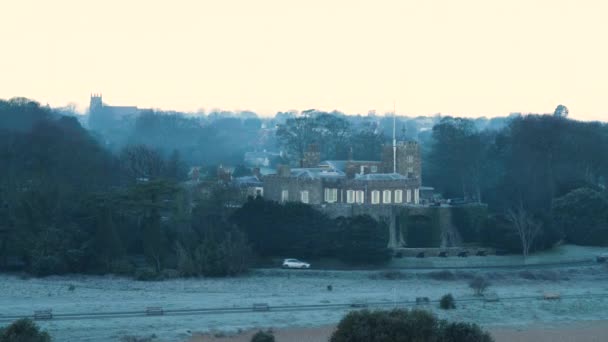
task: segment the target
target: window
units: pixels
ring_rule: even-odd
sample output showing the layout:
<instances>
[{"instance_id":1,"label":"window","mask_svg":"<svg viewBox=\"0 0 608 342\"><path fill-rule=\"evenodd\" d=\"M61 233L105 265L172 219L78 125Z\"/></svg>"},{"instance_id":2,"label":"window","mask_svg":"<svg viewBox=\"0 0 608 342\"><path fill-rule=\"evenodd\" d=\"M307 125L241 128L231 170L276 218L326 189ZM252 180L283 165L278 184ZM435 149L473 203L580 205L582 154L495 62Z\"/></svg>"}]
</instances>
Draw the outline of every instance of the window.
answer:
<instances>
[{"instance_id":1,"label":"window","mask_svg":"<svg viewBox=\"0 0 608 342\"><path fill-rule=\"evenodd\" d=\"M413 167L408 167L407 170L408 173L413 173L414 171L413 172Z\"/></svg>"},{"instance_id":2,"label":"window","mask_svg":"<svg viewBox=\"0 0 608 342\"><path fill-rule=\"evenodd\" d=\"M354 190L347 190L347 203L354 203L355 201Z\"/></svg>"},{"instance_id":3,"label":"window","mask_svg":"<svg viewBox=\"0 0 608 342\"><path fill-rule=\"evenodd\" d=\"M417 187L414 191L414 203L417 204L419 203L419 190Z\"/></svg>"},{"instance_id":4,"label":"window","mask_svg":"<svg viewBox=\"0 0 608 342\"><path fill-rule=\"evenodd\" d=\"M301 202L304 203L308 204L309 202L309 192L305 190L300 192Z\"/></svg>"},{"instance_id":5,"label":"window","mask_svg":"<svg viewBox=\"0 0 608 342\"><path fill-rule=\"evenodd\" d=\"M414 159L415 158L411 155L408 155L407 158L407 162L409 163L413 163Z\"/></svg>"},{"instance_id":6,"label":"window","mask_svg":"<svg viewBox=\"0 0 608 342\"><path fill-rule=\"evenodd\" d=\"M360 190L359 190L357 191L356 192L356 202L360 204L364 203L365 201L365 195L364 191Z\"/></svg>"},{"instance_id":7,"label":"window","mask_svg":"<svg viewBox=\"0 0 608 342\"><path fill-rule=\"evenodd\" d=\"M281 202L287 202L288 200L288 190L282 190L281 195Z\"/></svg>"},{"instance_id":8,"label":"window","mask_svg":"<svg viewBox=\"0 0 608 342\"><path fill-rule=\"evenodd\" d=\"M372 165L371 168L371 172L373 173L377 173L378 170L377 165Z\"/></svg>"},{"instance_id":9,"label":"window","mask_svg":"<svg viewBox=\"0 0 608 342\"><path fill-rule=\"evenodd\" d=\"M256 187L255 189L255 193L256 197L262 197L263 195L263 188L261 187Z\"/></svg>"},{"instance_id":10,"label":"window","mask_svg":"<svg viewBox=\"0 0 608 342\"><path fill-rule=\"evenodd\" d=\"M403 199L403 191L401 190L395 190L394 198L394 202L397 203L402 203Z\"/></svg>"},{"instance_id":11,"label":"window","mask_svg":"<svg viewBox=\"0 0 608 342\"><path fill-rule=\"evenodd\" d=\"M362 165L360 167L360 174L365 174L365 167L366 166Z\"/></svg>"},{"instance_id":12,"label":"window","mask_svg":"<svg viewBox=\"0 0 608 342\"><path fill-rule=\"evenodd\" d=\"M374 204L379 204L380 202L380 192L377 190L373 190L371 193L371 203Z\"/></svg>"},{"instance_id":13,"label":"window","mask_svg":"<svg viewBox=\"0 0 608 342\"><path fill-rule=\"evenodd\" d=\"M390 204L391 202L391 191L389 190L384 190L383 193L383 203Z\"/></svg>"},{"instance_id":14,"label":"window","mask_svg":"<svg viewBox=\"0 0 608 342\"><path fill-rule=\"evenodd\" d=\"M407 189L406 194L406 202L409 203L411 202L411 189Z\"/></svg>"},{"instance_id":15,"label":"window","mask_svg":"<svg viewBox=\"0 0 608 342\"><path fill-rule=\"evenodd\" d=\"M325 191L325 202L332 203L337 202L337 189L333 188L325 188L324 193Z\"/></svg>"}]
</instances>

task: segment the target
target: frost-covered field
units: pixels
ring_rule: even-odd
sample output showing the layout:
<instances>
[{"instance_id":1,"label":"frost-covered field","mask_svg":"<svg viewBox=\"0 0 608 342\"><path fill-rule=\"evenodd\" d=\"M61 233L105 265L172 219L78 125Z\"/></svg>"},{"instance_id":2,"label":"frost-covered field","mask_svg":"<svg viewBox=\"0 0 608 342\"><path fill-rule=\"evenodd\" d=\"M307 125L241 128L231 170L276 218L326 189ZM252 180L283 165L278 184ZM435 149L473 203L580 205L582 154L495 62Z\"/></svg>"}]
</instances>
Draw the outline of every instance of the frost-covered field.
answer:
<instances>
[{"instance_id":1,"label":"frost-covered field","mask_svg":"<svg viewBox=\"0 0 608 342\"><path fill-rule=\"evenodd\" d=\"M406 301L425 296L434 301L450 291L456 298L458 309L450 312L432 309L444 318L471 321L487 325L512 325L532 323L608 319L608 296L547 301L539 299L503 300L497 303L462 300L474 298L467 282L474 274L482 274L493 280L490 290L496 292L500 297L533 296L540 298L546 291L563 295L608 294L608 267L598 266L544 270L492 270L450 271L446 273L414 271L388 274L370 271L259 271L245 277L226 279L192 279L157 282L141 282L114 277L74 276L24 279L14 276L0 276L0 316L31 315L34 310L52 308L54 313L106 312L113 311L143 311L150 306L160 306L166 309L246 307L256 303L267 303L271 306L281 305L334 304L367 301ZM335 323L345 314L345 308L308 311L228 313L218 314L40 321L40 325L47 330L59 341L115 341L126 335L145 336L155 334L163 341L185 341L194 332L217 330L227 331L255 327L315 326ZM333 291L326 290L331 283ZM386 276L400 279L389 280ZM68 290L71 284L75 290Z\"/></svg>"}]
</instances>

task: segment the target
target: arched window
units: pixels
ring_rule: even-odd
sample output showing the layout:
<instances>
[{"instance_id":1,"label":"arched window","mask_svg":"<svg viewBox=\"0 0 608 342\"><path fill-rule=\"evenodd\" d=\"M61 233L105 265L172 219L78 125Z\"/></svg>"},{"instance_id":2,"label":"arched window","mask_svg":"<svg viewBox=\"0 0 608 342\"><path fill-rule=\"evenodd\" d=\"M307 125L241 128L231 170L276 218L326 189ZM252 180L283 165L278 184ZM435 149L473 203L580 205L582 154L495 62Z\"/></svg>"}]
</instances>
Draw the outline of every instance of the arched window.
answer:
<instances>
[{"instance_id":1,"label":"arched window","mask_svg":"<svg viewBox=\"0 0 608 342\"><path fill-rule=\"evenodd\" d=\"M359 190L357 191L356 192L356 202L360 204L363 204L365 201L365 195L364 191L360 190Z\"/></svg>"},{"instance_id":2,"label":"arched window","mask_svg":"<svg viewBox=\"0 0 608 342\"><path fill-rule=\"evenodd\" d=\"M301 202L307 204L309 203L309 192L306 190L302 191L301 192Z\"/></svg>"},{"instance_id":3,"label":"arched window","mask_svg":"<svg viewBox=\"0 0 608 342\"><path fill-rule=\"evenodd\" d=\"M353 190L347 190L347 203L351 203L351 204L355 202L355 191Z\"/></svg>"},{"instance_id":4,"label":"arched window","mask_svg":"<svg viewBox=\"0 0 608 342\"><path fill-rule=\"evenodd\" d=\"M402 203L403 201L403 191L401 190L395 190L394 198L394 202L397 203Z\"/></svg>"},{"instance_id":5,"label":"arched window","mask_svg":"<svg viewBox=\"0 0 608 342\"><path fill-rule=\"evenodd\" d=\"M373 190L371 193L371 203L374 204L379 204L380 202L380 192L377 190Z\"/></svg>"},{"instance_id":6,"label":"arched window","mask_svg":"<svg viewBox=\"0 0 608 342\"><path fill-rule=\"evenodd\" d=\"M384 190L383 193L383 203L388 204L392 203L391 202L391 191L389 190Z\"/></svg>"}]
</instances>

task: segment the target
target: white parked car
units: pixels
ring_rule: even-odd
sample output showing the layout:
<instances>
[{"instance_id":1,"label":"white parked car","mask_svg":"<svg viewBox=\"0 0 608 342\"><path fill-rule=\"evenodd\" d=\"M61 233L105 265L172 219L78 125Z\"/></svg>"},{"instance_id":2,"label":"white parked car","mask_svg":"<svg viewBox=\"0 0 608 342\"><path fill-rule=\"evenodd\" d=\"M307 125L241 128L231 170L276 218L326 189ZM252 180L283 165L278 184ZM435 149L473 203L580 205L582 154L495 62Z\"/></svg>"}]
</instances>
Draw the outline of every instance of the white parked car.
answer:
<instances>
[{"instance_id":1,"label":"white parked car","mask_svg":"<svg viewBox=\"0 0 608 342\"><path fill-rule=\"evenodd\" d=\"M310 268L311 264L295 259L284 259L282 266L284 268L289 268L306 269Z\"/></svg>"}]
</instances>

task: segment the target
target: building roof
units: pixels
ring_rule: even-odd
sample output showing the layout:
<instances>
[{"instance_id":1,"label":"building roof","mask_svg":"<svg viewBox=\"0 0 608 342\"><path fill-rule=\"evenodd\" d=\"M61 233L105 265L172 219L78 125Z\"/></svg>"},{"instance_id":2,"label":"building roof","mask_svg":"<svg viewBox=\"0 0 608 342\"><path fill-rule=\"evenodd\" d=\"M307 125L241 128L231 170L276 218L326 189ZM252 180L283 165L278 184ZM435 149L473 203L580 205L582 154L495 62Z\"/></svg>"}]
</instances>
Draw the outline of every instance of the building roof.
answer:
<instances>
[{"instance_id":1,"label":"building roof","mask_svg":"<svg viewBox=\"0 0 608 342\"><path fill-rule=\"evenodd\" d=\"M346 167L348 163L359 164L381 164L381 162L379 161L354 160L325 160L320 163L319 166L322 167L328 168L344 172L346 171Z\"/></svg>"},{"instance_id":2,"label":"building roof","mask_svg":"<svg viewBox=\"0 0 608 342\"><path fill-rule=\"evenodd\" d=\"M319 165L322 167L327 167L334 170L344 172L346 168L346 165L347 161L345 160L328 160L321 162Z\"/></svg>"},{"instance_id":3,"label":"building roof","mask_svg":"<svg viewBox=\"0 0 608 342\"><path fill-rule=\"evenodd\" d=\"M137 114L141 111L138 107L134 106L108 106L104 105L103 108L104 109L111 111L113 114L122 116L127 115L132 115Z\"/></svg>"},{"instance_id":4,"label":"building roof","mask_svg":"<svg viewBox=\"0 0 608 342\"><path fill-rule=\"evenodd\" d=\"M397 173L372 173L368 174L356 174L355 176L355 180L369 181L380 180L405 180L409 179L407 177Z\"/></svg>"},{"instance_id":5,"label":"building roof","mask_svg":"<svg viewBox=\"0 0 608 342\"><path fill-rule=\"evenodd\" d=\"M344 178L345 176L344 172L336 170L328 170L325 168L295 168L291 170L291 177L310 179L340 178Z\"/></svg>"},{"instance_id":6,"label":"building roof","mask_svg":"<svg viewBox=\"0 0 608 342\"><path fill-rule=\"evenodd\" d=\"M239 187L260 187L262 186L262 182L255 176L245 176L243 177L238 177L233 179L233 184Z\"/></svg>"}]
</instances>

